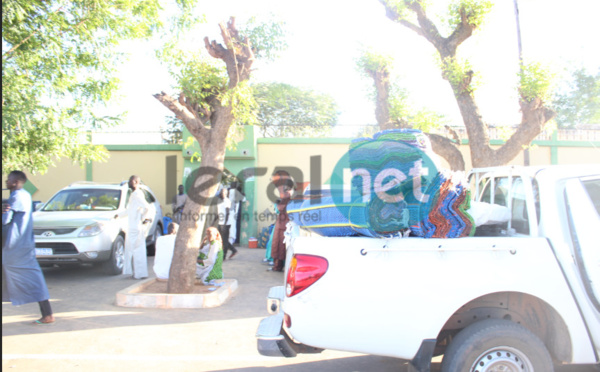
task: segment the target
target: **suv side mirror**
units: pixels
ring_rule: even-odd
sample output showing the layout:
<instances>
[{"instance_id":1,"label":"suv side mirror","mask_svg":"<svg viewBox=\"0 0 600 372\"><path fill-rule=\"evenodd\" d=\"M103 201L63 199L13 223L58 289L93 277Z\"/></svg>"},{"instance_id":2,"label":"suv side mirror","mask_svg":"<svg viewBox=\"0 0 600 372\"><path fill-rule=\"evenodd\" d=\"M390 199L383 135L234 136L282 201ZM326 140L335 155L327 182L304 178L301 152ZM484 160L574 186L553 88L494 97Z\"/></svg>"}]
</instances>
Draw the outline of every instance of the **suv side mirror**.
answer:
<instances>
[{"instance_id":1,"label":"suv side mirror","mask_svg":"<svg viewBox=\"0 0 600 372\"><path fill-rule=\"evenodd\" d=\"M35 201L33 202L34 206L34 211L38 211L39 210L43 207L44 203L40 201Z\"/></svg>"}]
</instances>

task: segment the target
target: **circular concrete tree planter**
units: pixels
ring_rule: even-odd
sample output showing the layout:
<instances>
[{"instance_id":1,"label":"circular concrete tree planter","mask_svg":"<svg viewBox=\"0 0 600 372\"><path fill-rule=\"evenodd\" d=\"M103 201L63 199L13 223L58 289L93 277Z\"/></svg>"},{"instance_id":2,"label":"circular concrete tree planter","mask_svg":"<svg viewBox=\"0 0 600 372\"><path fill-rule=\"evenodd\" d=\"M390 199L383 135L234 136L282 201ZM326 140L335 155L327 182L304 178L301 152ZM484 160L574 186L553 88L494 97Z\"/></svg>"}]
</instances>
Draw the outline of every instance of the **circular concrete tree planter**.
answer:
<instances>
[{"instance_id":1,"label":"circular concrete tree planter","mask_svg":"<svg viewBox=\"0 0 600 372\"><path fill-rule=\"evenodd\" d=\"M206 289L206 293L177 294L161 293L149 293L145 290L158 280L155 278L150 278L137 283L122 290L116 294L116 305L123 307L146 308L206 308L217 307L223 304L237 289L238 285L237 280L233 279L223 279L215 281L217 285L213 286L202 286ZM197 281L196 285L203 285Z\"/></svg>"}]
</instances>

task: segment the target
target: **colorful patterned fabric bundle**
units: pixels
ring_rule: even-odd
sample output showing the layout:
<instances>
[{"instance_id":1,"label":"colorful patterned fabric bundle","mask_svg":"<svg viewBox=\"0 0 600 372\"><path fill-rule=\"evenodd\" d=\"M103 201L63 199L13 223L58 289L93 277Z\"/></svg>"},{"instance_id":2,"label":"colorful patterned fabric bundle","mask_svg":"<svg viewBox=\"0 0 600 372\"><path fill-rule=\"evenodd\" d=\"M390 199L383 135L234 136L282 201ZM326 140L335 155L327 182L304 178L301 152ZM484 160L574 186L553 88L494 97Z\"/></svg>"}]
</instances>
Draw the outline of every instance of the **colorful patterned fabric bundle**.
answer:
<instances>
[{"instance_id":1,"label":"colorful patterned fabric bundle","mask_svg":"<svg viewBox=\"0 0 600 372\"><path fill-rule=\"evenodd\" d=\"M435 155L431 151L429 139L421 131L410 129L380 131L372 138L360 138L352 141L349 151L349 166L352 172L351 185L351 196L342 202L334 195L311 200L302 200L292 201L287 208L290 219L303 228L324 236L348 236L361 235L373 237L386 237L398 235L410 227L412 235L429 238L451 238L473 235L475 227L472 218L465 212L469 208L470 196L464 181L450 171L442 172L437 171Z\"/></svg>"},{"instance_id":2,"label":"colorful patterned fabric bundle","mask_svg":"<svg viewBox=\"0 0 600 372\"><path fill-rule=\"evenodd\" d=\"M444 172L439 172L434 180L428 189L428 193L431 197L429 202L422 209L421 220L415 224L411 226L412 235L428 238L454 238L474 235L475 229L475 225L473 219L466 211L470 205L470 193L465 184L465 179L458 178L458 174L448 171Z\"/></svg>"},{"instance_id":3,"label":"colorful patterned fabric bundle","mask_svg":"<svg viewBox=\"0 0 600 372\"><path fill-rule=\"evenodd\" d=\"M373 138L360 138L352 141L349 151L349 159L350 167L353 173L352 185L363 195L373 193L373 185L382 171L400 171L407 178L401 183L412 187L412 182L415 164L431 163L425 156L431 153L429 139L419 130L402 130L388 130L377 133ZM392 195L399 193L399 188L392 188L386 192Z\"/></svg>"},{"instance_id":4,"label":"colorful patterned fabric bundle","mask_svg":"<svg viewBox=\"0 0 600 372\"><path fill-rule=\"evenodd\" d=\"M352 188L362 196L368 195L367 219L370 230L380 236L387 236L395 234L420 221L420 211L422 203L419 197L426 184L426 178L422 176L422 168L429 168L436 169L428 137L418 130L410 129L397 129L383 131L376 134L372 138L361 138L352 142L349 152L349 164L352 171ZM416 186L419 192L414 192Z\"/></svg>"}]
</instances>

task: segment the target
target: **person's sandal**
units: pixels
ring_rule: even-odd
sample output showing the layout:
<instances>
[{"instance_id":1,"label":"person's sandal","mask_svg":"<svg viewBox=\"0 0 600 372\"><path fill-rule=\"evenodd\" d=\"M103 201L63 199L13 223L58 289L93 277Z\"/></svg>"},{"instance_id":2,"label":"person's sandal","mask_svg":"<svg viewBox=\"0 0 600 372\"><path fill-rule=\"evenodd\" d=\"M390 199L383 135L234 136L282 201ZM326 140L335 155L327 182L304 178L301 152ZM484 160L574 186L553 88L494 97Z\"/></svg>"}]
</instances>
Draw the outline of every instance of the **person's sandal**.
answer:
<instances>
[{"instance_id":1,"label":"person's sandal","mask_svg":"<svg viewBox=\"0 0 600 372\"><path fill-rule=\"evenodd\" d=\"M31 323L34 325L50 325L55 324L55 320L54 320L50 322L44 322L40 319L39 319Z\"/></svg>"},{"instance_id":2,"label":"person's sandal","mask_svg":"<svg viewBox=\"0 0 600 372\"><path fill-rule=\"evenodd\" d=\"M228 259L230 260L234 258L237 254L239 252L234 252L236 253L231 254Z\"/></svg>"}]
</instances>

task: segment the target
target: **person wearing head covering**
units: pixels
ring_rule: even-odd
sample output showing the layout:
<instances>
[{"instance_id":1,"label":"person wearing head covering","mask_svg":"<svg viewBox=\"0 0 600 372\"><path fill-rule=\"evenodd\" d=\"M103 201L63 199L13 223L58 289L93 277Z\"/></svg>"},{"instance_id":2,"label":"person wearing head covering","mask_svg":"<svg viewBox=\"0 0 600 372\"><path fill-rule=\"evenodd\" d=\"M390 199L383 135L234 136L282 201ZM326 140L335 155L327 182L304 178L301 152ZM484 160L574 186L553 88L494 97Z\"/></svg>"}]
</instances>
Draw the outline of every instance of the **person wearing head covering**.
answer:
<instances>
[{"instance_id":1,"label":"person wearing head covering","mask_svg":"<svg viewBox=\"0 0 600 372\"><path fill-rule=\"evenodd\" d=\"M149 228L151 220L149 217L150 211L149 204L146 200L144 193L139 187L141 180L139 176L132 175L129 180L129 187L133 190L130 196L126 210L116 215L115 218L122 217L127 213L128 219L128 227L125 239L124 264L123 271L123 275L130 275L135 279L143 279L148 277L146 242L147 229Z\"/></svg>"},{"instance_id":2,"label":"person wearing head covering","mask_svg":"<svg viewBox=\"0 0 600 372\"><path fill-rule=\"evenodd\" d=\"M156 248L153 269L158 280L167 280L169 277L169 273L173 255L178 228L178 224L172 221L168 226L168 234L163 236L158 237L155 244Z\"/></svg>"},{"instance_id":3,"label":"person wearing head covering","mask_svg":"<svg viewBox=\"0 0 600 372\"><path fill-rule=\"evenodd\" d=\"M7 203L3 204L2 215L2 234L3 238L2 253L2 301L10 301L15 306L38 301L42 317L32 323L38 325L50 324L55 322L49 299L49 292L41 269L36 259L34 235L33 230L32 203L31 195L23 187L27 180L26 175L20 171L12 171L5 182L11 193Z\"/></svg>"},{"instance_id":4,"label":"person wearing head covering","mask_svg":"<svg viewBox=\"0 0 600 372\"><path fill-rule=\"evenodd\" d=\"M293 188L293 181L287 172L283 171L279 171L274 174L273 182L279 191L280 198L276 203L277 212L278 212L273 233L271 249L271 255L274 261L274 266L268 270L271 271L281 272L284 270L287 248L284 242L284 234L286 230L286 226L289 221L289 217L287 213L287 205L291 199Z\"/></svg>"},{"instance_id":5,"label":"person wearing head covering","mask_svg":"<svg viewBox=\"0 0 600 372\"><path fill-rule=\"evenodd\" d=\"M211 280L222 279L223 277L222 263L224 258L224 253L222 247L222 238L217 228L209 227L206 231L205 236L202 242L202 247L199 252L196 265L196 277L200 279L204 284L208 284Z\"/></svg>"}]
</instances>

